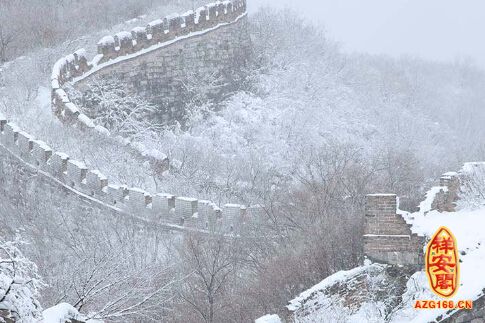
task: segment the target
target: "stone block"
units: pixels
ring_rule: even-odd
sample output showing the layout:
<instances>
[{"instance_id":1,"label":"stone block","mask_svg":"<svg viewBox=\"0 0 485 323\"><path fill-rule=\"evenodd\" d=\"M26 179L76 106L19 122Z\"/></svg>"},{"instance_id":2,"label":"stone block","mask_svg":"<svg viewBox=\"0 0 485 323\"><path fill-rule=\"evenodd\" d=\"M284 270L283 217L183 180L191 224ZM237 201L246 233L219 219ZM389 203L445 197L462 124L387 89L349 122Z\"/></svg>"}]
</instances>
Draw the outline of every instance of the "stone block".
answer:
<instances>
[{"instance_id":1,"label":"stone block","mask_svg":"<svg viewBox=\"0 0 485 323\"><path fill-rule=\"evenodd\" d=\"M156 44L162 42L166 40L165 33L165 28L166 30L163 20L159 19L149 23L146 28L148 33L147 38L151 45Z\"/></svg>"},{"instance_id":2,"label":"stone block","mask_svg":"<svg viewBox=\"0 0 485 323\"><path fill-rule=\"evenodd\" d=\"M381 216L392 215L396 214L397 208L397 196L394 194L370 194L366 196L365 213L366 217Z\"/></svg>"},{"instance_id":3,"label":"stone block","mask_svg":"<svg viewBox=\"0 0 485 323\"><path fill-rule=\"evenodd\" d=\"M226 22L230 22L236 18L235 16L234 7L232 2L227 2L226 5L226 9L225 20Z\"/></svg>"},{"instance_id":4,"label":"stone block","mask_svg":"<svg viewBox=\"0 0 485 323\"><path fill-rule=\"evenodd\" d=\"M107 184L107 192L108 198L110 203L119 207L123 207L125 203L127 194L127 188L124 186L115 185L111 184Z\"/></svg>"},{"instance_id":5,"label":"stone block","mask_svg":"<svg viewBox=\"0 0 485 323\"><path fill-rule=\"evenodd\" d=\"M201 7L196 10L196 12L197 18L195 22L196 22L196 30L198 31L206 29L209 24L208 22L209 20L209 14L207 8L203 7Z\"/></svg>"},{"instance_id":6,"label":"stone block","mask_svg":"<svg viewBox=\"0 0 485 323\"><path fill-rule=\"evenodd\" d=\"M10 122L5 124L2 139L2 144L9 149L15 154L18 154L18 148L17 144L18 136L20 130L16 125L16 124Z\"/></svg>"},{"instance_id":7,"label":"stone block","mask_svg":"<svg viewBox=\"0 0 485 323\"><path fill-rule=\"evenodd\" d=\"M164 194L160 193L153 196L152 206L152 210L156 216L166 220L170 222L172 211L175 207L175 197L170 194Z\"/></svg>"},{"instance_id":8,"label":"stone block","mask_svg":"<svg viewBox=\"0 0 485 323\"><path fill-rule=\"evenodd\" d=\"M76 160L69 159L67 162L67 168L66 173L68 182L66 184L74 188L81 188L82 184L85 184L85 180L87 173L87 168L84 163Z\"/></svg>"},{"instance_id":9,"label":"stone block","mask_svg":"<svg viewBox=\"0 0 485 323\"><path fill-rule=\"evenodd\" d=\"M37 140L34 140L33 143L32 155L35 165L39 167L41 169L48 170L48 163L47 163L51 157L53 152L52 150L45 142Z\"/></svg>"},{"instance_id":10,"label":"stone block","mask_svg":"<svg viewBox=\"0 0 485 323\"><path fill-rule=\"evenodd\" d=\"M195 29L195 15L193 11L189 11L182 15L182 16L184 23L184 33L189 33L194 31Z\"/></svg>"},{"instance_id":11,"label":"stone block","mask_svg":"<svg viewBox=\"0 0 485 323\"><path fill-rule=\"evenodd\" d=\"M128 188L127 190L127 194L126 203L129 207L131 209L134 211L145 212L147 207L150 202L151 204L151 196L145 191L138 188Z\"/></svg>"},{"instance_id":12,"label":"stone block","mask_svg":"<svg viewBox=\"0 0 485 323\"><path fill-rule=\"evenodd\" d=\"M147 34L147 29L142 27L136 27L131 30L133 41L134 39L136 43L134 46L134 50L137 51L141 49L149 47L150 45L148 41Z\"/></svg>"},{"instance_id":13,"label":"stone block","mask_svg":"<svg viewBox=\"0 0 485 323\"><path fill-rule=\"evenodd\" d=\"M223 221L226 229L234 230L240 227L244 223L247 212L247 210L245 206L237 204L225 204L223 207Z\"/></svg>"},{"instance_id":14,"label":"stone block","mask_svg":"<svg viewBox=\"0 0 485 323\"><path fill-rule=\"evenodd\" d=\"M132 35L131 33L126 31L123 31L116 34L115 33L114 39L115 43L115 47L118 51L118 56L120 56L132 53L134 51Z\"/></svg>"},{"instance_id":15,"label":"stone block","mask_svg":"<svg viewBox=\"0 0 485 323\"><path fill-rule=\"evenodd\" d=\"M215 204L210 201L204 200L200 200L198 203L198 221L197 226L201 229L209 230L209 224L210 220L215 221L214 205Z\"/></svg>"},{"instance_id":16,"label":"stone block","mask_svg":"<svg viewBox=\"0 0 485 323\"><path fill-rule=\"evenodd\" d=\"M32 162L32 157L31 152L33 148L33 142L34 138L27 133L19 130L18 135L17 143L19 155L24 161L28 162Z\"/></svg>"},{"instance_id":17,"label":"stone block","mask_svg":"<svg viewBox=\"0 0 485 323\"><path fill-rule=\"evenodd\" d=\"M216 7L217 9L217 21L220 22L224 22L225 20L226 9L226 5L225 4L221 2L222 3L218 3Z\"/></svg>"},{"instance_id":18,"label":"stone block","mask_svg":"<svg viewBox=\"0 0 485 323\"><path fill-rule=\"evenodd\" d=\"M0 114L0 132L2 132L3 134L4 128L4 127L7 123L8 122L6 118L3 114Z\"/></svg>"},{"instance_id":19,"label":"stone block","mask_svg":"<svg viewBox=\"0 0 485 323\"><path fill-rule=\"evenodd\" d=\"M208 26L212 27L217 25L218 24L217 15L217 4L215 3L213 3L206 6L208 14Z\"/></svg>"},{"instance_id":20,"label":"stone block","mask_svg":"<svg viewBox=\"0 0 485 323\"><path fill-rule=\"evenodd\" d=\"M104 189L108 184L108 180L107 177L97 170L91 170L87 172L86 179L86 184L90 191L90 195L93 196L104 197L105 194Z\"/></svg>"},{"instance_id":21,"label":"stone block","mask_svg":"<svg viewBox=\"0 0 485 323\"><path fill-rule=\"evenodd\" d=\"M63 180L66 177L64 176L67 171L67 163L69 159L69 156L65 154L57 152L55 152L52 156L49 161L51 172L56 178Z\"/></svg>"},{"instance_id":22,"label":"stone block","mask_svg":"<svg viewBox=\"0 0 485 323\"><path fill-rule=\"evenodd\" d=\"M70 102L68 97L66 93L62 88L59 88L52 91L52 108L53 112L57 117L61 117L64 113L65 105Z\"/></svg>"},{"instance_id":23,"label":"stone block","mask_svg":"<svg viewBox=\"0 0 485 323\"><path fill-rule=\"evenodd\" d=\"M75 124L79 115L80 115L80 112L78 108L74 103L70 102L69 102L64 105L64 115L65 121L69 123L70 124Z\"/></svg>"},{"instance_id":24,"label":"stone block","mask_svg":"<svg viewBox=\"0 0 485 323\"><path fill-rule=\"evenodd\" d=\"M182 17L176 14L172 15L170 15L164 18L164 25L169 27L168 28L168 32L170 36L169 38L173 38L178 36L180 35L182 31L182 27L183 19Z\"/></svg>"},{"instance_id":25,"label":"stone block","mask_svg":"<svg viewBox=\"0 0 485 323\"><path fill-rule=\"evenodd\" d=\"M101 62L109 60L114 58L117 57L118 53L116 50L115 45L115 41L113 36L104 36L97 44L97 48L98 54L99 54L103 55L103 59Z\"/></svg>"},{"instance_id":26,"label":"stone block","mask_svg":"<svg viewBox=\"0 0 485 323\"><path fill-rule=\"evenodd\" d=\"M82 48L74 52L75 62L75 63L78 67L78 74L81 75L90 69L87 59L87 55L85 49Z\"/></svg>"},{"instance_id":27,"label":"stone block","mask_svg":"<svg viewBox=\"0 0 485 323\"><path fill-rule=\"evenodd\" d=\"M175 214L177 218L181 221L181 225L187 219L191 218L197 211L198 209L198 200L193 198L181 197L176 197L175 200Z\"/></svg>"}]
</instances>

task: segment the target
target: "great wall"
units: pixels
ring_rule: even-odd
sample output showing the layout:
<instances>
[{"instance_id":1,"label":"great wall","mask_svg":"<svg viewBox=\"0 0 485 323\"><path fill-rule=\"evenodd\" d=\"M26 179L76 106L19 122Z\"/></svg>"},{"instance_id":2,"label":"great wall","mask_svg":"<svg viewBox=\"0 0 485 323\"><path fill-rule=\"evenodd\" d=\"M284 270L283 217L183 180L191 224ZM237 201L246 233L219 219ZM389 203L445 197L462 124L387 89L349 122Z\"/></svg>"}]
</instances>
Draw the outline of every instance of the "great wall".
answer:
<instances>
[{"instance_id":1,"label":"great wall","mask_svg":"<svg viewBox=\"0 0 485 323\"><path fill-rule=\"evenodd\" d=\"M399 197L394 194L367 194L366 199L364 222L363 249L365 257L360 265L349 270L343 270L331 275L302 293L288 303L281 315L281 322L436 322L459 323L484 323L485 313L485 291L481 277L481 238L478 232L484 228L479 218L483 216L485 177L485 162L468 162L458 172L447 172L440 177L438 185L430 188L419 206L419 210L411 213L399 209ZM412 308L415 301L423 299L438 300L445 298L435 297L429 287L424 264L424 250L428 240L439 227L445 225L460 234L457 242L460 252L460 295L449 299L472 299L474 309L445 308L432 307L423 312ZM470 221L470 213L476 214L472 221L476 223ZM473 243L465 242L469 238ZM376 311L371 310L375 305Z\"/></svg>"},{"instance_id":2,"label":"great wall","mask_svg":"<svg viewBox=\"0 0 485 323\"><path fill-rule=\"evenodd\" d=\"M138 27L129 32L120 32L113 36L105 36L98 44L98 54L89 62L85 50L81 49L57 61L53 68L51 79L52 101L52 111L66 125L82 129L88 137L92 132L109 136L109 131L98 125L70 100L63 87L70 81L81 83L93 75L113 72L114 68L119 66L126 72L135 62L146 66L146 60L156 60L157 55L180 55L182 48L193 47L202 43L208 45L198 52L191 50L186 51L207 58L206 51L212 51L214 56L222 56L213 47L219 47L223 52L222 58L229 66L238 62L233 61L240 51L232 49L227 40L237 34L245 34L246 14L246 2L241 0L212 3L181 15L173 14L148 24L146 28ZM84 163L73 159L61 152L55 152L44 142L36 139L16 126L13 122L9 122L6 117L0 115L0 143L5 151L42 176L52 184L62 187L71 193L88 200L103 209L107 208L116 213L128 214L143 221L154 222L162 222L166 228L176 230L186 230L236 232L251 219L261 218L263 210L261 206L247 206L236 204L217 205L212 202L193 198L176 196L166 193L151 193L135 188L109 182L107 177L96 170L87 168ZM205 37L217 32L215 39L222 39L222 43L215 43ZM162 70L158 69L153 78L160 78ZM204 62L199 62L196 66L206 69ZM243 43L236 38L235 44ZM215 62L207 68L214 68ZM183 71L183 64L177 71ZM162 60L161 65L168 60Z\"/></svg>"},{"instance_id":3,"label":"great wall","mask_svg":"<svg viewBox=\"0 0 485 323\"><path fill-rule=\"evenodd\" d=\"M86 136L95 135L111 136L110 131L99 125L69 98L65 86L69 84L81 90L95 77L116 77L124 81L134 91L153 97L153 88L160 89L156 96L167 100L173 104L180 93L179 83L188 73L202 75L214 70L221 74L227 66L242 64L241 53L247 53L250 40L246 31L246 0L233 0L213 3L181 15L176 14L154 21L146 26L104 37L97 44L98 53L89 61L85 50L81 49L58 60L53 68L51 77L52 109L55 116L67 126L82 129ZM247 224L257 222L264 218L264 208L260 206L246 206L238 204L219 205L210 201L164 193L146 191L119 183L110 183L108 177L61 152L56 152L44 142L21 130L4 116L0 114L0 149L8 154L10 158L44 179L55 189L61 189L94 207L107 211L114 215L128 216L145 224L176 231L218 232L239 234ZM423 266L425 237L413 233L404 213L399 210L399 198L394 194L367 194L364 214L363 251L365 258L377 263L408 266L418 269ZM485 163L467 163L462 171L445 173L441 176L439 184L428 192L421 211L453 212L462 189L474 190L469 186L472 176L470 170L485 167ZM478 313L457 312L454 317L447 318L448 322L461 322L459 317L478 318L484 310L485 296L478 299ZM163 159L163 167L169 167L169 159Z\"/></svg>"},{"instance_id":4,"label":"great wall","mask_svg":"<svg viewBox=\"0 0 485 323\"><path fill-rule=\"evenodd\" d=\"M136 27L130 32L124 31L111 36L105 36L97 43L98 53L89 63L84 48L58 60L54 65L51 77L52 103L53 111L57 117L67 124L87 130L93 130L109 135L109 130L98 125L70 100L63 86L70 81L81 88L95 75L105 76L115 74L118 79L130 79L131 85L138 84L138 91L146 91L150 87L164 88L168 91L159 94L172 100L178 93L172 91L174 79L180 79L187 70L195 70L201 74L206 74L212 69L220 69L227 65L236 65L242 61L237 60L247 49L248 43L246 27L246 2L241 0L212 3L195 11L189 11L181 15L173 14L150 23L145 27ZM188 59L194 64L186 64ZM168 78L172 81L160 82ZM235 46L243 47L235 50Z\"/></svg>"},{"instance_id":5,"label":"great wall","mask_svg":"<svg viewBox=\"0 0 485 323\"><path fill-rule=\"evenodd\" d=\"M234 0L212 3L181 15L173 14L149 23L146 27L139 27L102 38L97 44L97 55L89 62L85 49L80 49L58 60L54 65L51 76L52 109L56 117L68 126L83 129L87 136L93 133L110 136L109 130L95 123L81 108L71 101L64 88L68 83L82 89L94 76L109 77L113 75L128 82L129 86L143 92L154 85L169 92L160 93L168 98L176 97L178 93L172 81L183 77L187 66L194 72L202 74L214 69L220 71L225 67L240 63L241 53L248 53L247 44L249 40L246 29L246 0ZM119 183L109 183L108 178L95 169L90 170L81 162L69 158L66 154L55 152L45 143L34 138L1 115L0 119L1 143L7 151L60 185L66 187L72 192L118 212L154 219L163 218L168 227L180 230L195 228L211 231L218 227L231 231L250 220L260 217L264 211L262 207L227 204L220 206L208 201L185 197L179 197L166 193L151 193ZM370 259L391 264L421 264L421 253L424 242L423 238L411 233L410 226L397 211L397 196L392 194L371 194L366 197L364 240L364 255ZM444 211L451 211L460 185L457 174L446 173L440 180L440 187L432 202L433 208ZM188 59L192 64L185 64ZM164 160L167 167L169 160Z\"/></svg>"},{"instance_id":6,"label":"great wall","mask_svg":"<svg viewBox=\"0 0 485 323\"><path fill-rule=\"evenodd\" d=\"M398 210L398 197L394 194L368 194L366 198L364 230L364 255L370 260L387 264L416 266L418 268L424 265L423 253L425 244L425 238L411 232L411 225L403 212ZM475 190L485 184L481 174L485 173L485 163L466 163L459 172L447 172L440 177L439 185L431 188L426 194L426 198L420 205L420 211L424 214L432 210L436 210L440 212L455 212L456 204L460 197L460 192L467 191L467 196L475 196L480 194Z\"/></svg>"},{"instance_id":7,"label":"great wall","mask_svg":"<svg viewBox=\"0 0 485 323\"><path fill-rule=\"evenodd\" d=\"M89 62L85 50L81 49L58 60L54 66L51 77L52 111L66 125L83 129L88 136L92 131L109 136L109 130L98 125L71 101L63 87L68 83L82 87L91 77L112 75L118 73L122 79L146 79L142 87L150 87L150 81L183 76L185 65L179 62L174 65L169 64L170 59L189 53L189 58L202 60L195 64L197 72L206 73L210 69L238 63L237 58L247 49L247 33L239 31L246 28L246 2L241 0L212 3L181 15L175 14L153 21L145 27L137 27L128 32L120 32L112 36L105 36L97 44L98 54ZM166 193L151 193L121 184L110 183L106 176L61 152L54 152L45 142L37 140L0 115L0 143L5 150L53 182L84 198L117 212L131 215L148 221L161 218L168 228L177 230L194 229L211 231L218 227L230 232L244 224L261 216L264 211L260 206L247 206L236 204L226 204L221 207L212 202L193 198L176 196ZM378 262L403 265L422 265L424 238L412 233L409 225L398 211L398 197L393 194L368 194L366 198L364 236L364 253L367 258ZM428 195L432 208L440 211L453 211L460 187L460 179L465 175L456 173L445 173L440 180L440 186L432 189ZM202 37L214 34L219 43ZM237 50L229 45L228 38L236 41ZM178 93L163 93L168 97L175 97ZM215 57L223 59L222 65L215 62ZM173 72L163 76L168 70ZM160 62L155 65L148 62ZM223 52L216 52L217 47Z\"/></svg>"}]
</instances>

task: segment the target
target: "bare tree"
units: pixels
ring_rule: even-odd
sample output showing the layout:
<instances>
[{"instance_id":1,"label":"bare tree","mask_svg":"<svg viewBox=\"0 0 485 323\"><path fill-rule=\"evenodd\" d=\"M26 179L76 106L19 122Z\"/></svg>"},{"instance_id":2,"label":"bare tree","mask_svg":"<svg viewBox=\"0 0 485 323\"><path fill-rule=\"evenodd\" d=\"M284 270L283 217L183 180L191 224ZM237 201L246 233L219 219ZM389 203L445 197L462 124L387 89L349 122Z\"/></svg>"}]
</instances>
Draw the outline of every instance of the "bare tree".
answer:
<instances>
[{"instance_id":1,"label":"bare tree","mask_svg":"<svg viewBox=\"0 0 485 323\"><path fill-rule=\"evenodd\" d=\"M206 323L221 322L221 314L228 305L225 295L228 295L234 283L233 279L235 274L242 269L241 266L243 262L241 258L240 246L236 239L226 237L223 235L203 236L196 234L190 234L185 236L183 247L180 251L183 258L186 273L191 274L184 281L180 288L180 296L184 304L188 305L192 313L188 313L194 323L201 320Z\"/></svg>"},{"instance_id":2,"label":"bare tree","mask_svg":"<svg viewBox=\"0 0 485 323\"><path fill-rule=\"evenodd\" d=\"M6 27L0 24L0 63L6 62L8 59L8 50L13 41L15 36L13 32L9 31Z\"/></svg>"}]
</instances>

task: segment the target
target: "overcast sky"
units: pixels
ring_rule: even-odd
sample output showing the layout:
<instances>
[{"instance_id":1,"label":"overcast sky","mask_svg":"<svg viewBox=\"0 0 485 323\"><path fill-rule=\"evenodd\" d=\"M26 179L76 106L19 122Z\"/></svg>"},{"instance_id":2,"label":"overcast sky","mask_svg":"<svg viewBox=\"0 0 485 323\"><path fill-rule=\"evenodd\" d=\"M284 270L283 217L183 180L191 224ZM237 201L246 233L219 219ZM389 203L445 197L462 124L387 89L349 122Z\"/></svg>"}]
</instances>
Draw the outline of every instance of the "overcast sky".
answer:
<instances>
[{"instance_id":1,"label":"overcast sky","mask_svg":"<svg viewBox=\"0 0 485 323\"><path fill-rule=\"evenodd\" d=\"M292 7L313 21L324 25L329 37L341 43L346 50L390 54L396 56L404 54L410 54L436 60L451 60L471 57L483 68L485 68L485 0L248 0L249 12L254 12L260 6Z\"/></svg>"}]
</instances>

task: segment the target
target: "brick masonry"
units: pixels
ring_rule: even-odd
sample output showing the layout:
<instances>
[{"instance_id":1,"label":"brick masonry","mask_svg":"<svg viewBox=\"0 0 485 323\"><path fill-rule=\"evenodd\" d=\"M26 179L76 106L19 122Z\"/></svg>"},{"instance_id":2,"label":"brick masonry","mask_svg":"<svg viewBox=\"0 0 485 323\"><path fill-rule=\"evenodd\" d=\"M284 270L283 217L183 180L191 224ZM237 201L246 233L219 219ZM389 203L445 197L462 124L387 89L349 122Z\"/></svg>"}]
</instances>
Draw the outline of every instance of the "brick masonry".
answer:
<instances>
[{"instance_id":1,"label":"brick masonry","mask_svg":"<svg viewBox=\"0 0 485 323\"><path fill-rule=\"evenodd\" d=\"M0 115L0 174L0 179L4 179L10 176L20 176L27 180L32 176L27 174L26 169L37 177L43 179L39 183L39 187L46 185L52 189L52 195L62 200L63 193L76 196L82 201L86 202L91 208L110 212L116 215L124 216L128 215L144 224L160 226L170 230L182 230L210 232L218 231L239 233L242 226L246 225L250 218L254 224L263 219L260 205L248 208L242 205L228 204L219 206L209 201L200 201L196 198L178 197L168 194L147 192L140 189L112 183L101 173L97 170L90 170L82 162L72 159L66 154L54 151L45 143L20 130L16 125ZM13 190L6 190L3 194L14 199L34 193L24 194L14 194ZM16 187L12 184L6 184L1 182L3 188ZM14 168L1 172L5 167L11 164Z\"/></svg>"},{"instance_id":2,"label":"brick masonry","mask_svg":"<svg viewBox=\"0 0 485 323\"><path fill-rule=\"evenodd\" d=\"M52 102L52 111L64 123L86 130L93 130L105 135L109 135L109 131L103 127L95 124L91 118L83 113L82 109L71 102L64 88L67 81L76 84L82 90L87 82L94 76L114 77L125 82L132 90L145 95L155 102L175 104L184 90L184 85L190 76L199 77L203 83L205 75L223 75L243 65L251 46L247 25L246 0L233 0L221 2L212 3L181 15L175 14L153 21L145 27L136 27L130 32L126 31L120 32L113 36L105 36L98 43L98 54L89 62L85 50L81 49L58 60L54 65L51 76ZM176 104L174 105L172 113L177 114Z\"/></svg>"},{"instance_id":3,"label":"brick masonry","mask_svg":"<svg viewBox=\"0 0 485 323\"><path fill-rule=\"evenodd\" d=\"M244 63L243 59L251 47L246 23L246 0L232 0L212 3L181 15L175 14L154 21L147 26L134 28L131 32L124 31L112 36L107 36L98 42L98 54L89 62L85 50L81 49L56 61L51 74L52 108L55 115L65 124L86 130L85 134L110 135L109 130L97 125L70 100L63 87L68 82L77 82L80 87L91 78L97 75L125 80L135 90L174 101L180 92L184 77L194 74L222 73ZM96 170L90 170L83 164L60 152L55 152L45 143L34 138L0 115L0 148L4 149L7 155L18 158L25 165L42 174L46 181L90 201L102 209L107 209L119 214L127 214L148 222L160 222L170 229L178 230L231 231L240 232L240 225L246 225L247 219L261 220L264 213L259 206L246 208L242 205L218 205L209 201L200 201L195 198L178 197L160 192L151 193L124 185L110 182L108 178ZM168 168L168 158L161 158L161 168ZM136 147L129 147L136 152Z\"/></svg>"},{"instance_id":4,"label":"brick masonry","mask_svg":"<svg viewBox=\"0 0 485 323\"><path fill-rule=\"evenodd\" d=\"M179 117L180 108L184 98L188 95L187 83L208 81L212 77L222 78L228 86L231 73L243 68L246 64L251 51L249 34L247 27L247 18L243 17L236 22L223 26L208 33L190 37L138 56L109 65L83 78L75 83L75 87L82 92L86 90L88 84L95 78L108 79L115 79L125 85L128 90L144 97L157 105L166 107L165 116L168 119Z\"/></svg>"},{"instance_id":5,"label":"brick masonry","mask_svg":"<svg viewBox=\"0 0 485 323\"><path fill-rule=\"evenodd\" d=\"M452 172L443 174L440 178L440 187L443 187L436 195L432 204L432 209L438 210L440 212L454 212L458 198L458 194L460 189L460 179L458 173Z\"/></svg>"},{"instance_id":6,"label":"brick masonry","mask_svg":"<svg viewBox=\"0 0 485 323\"><path fill-rule=\"evenodd\" d=\"M364 253L367 258L373 261L377 262L400 265L421 265L423 262L423 253L424 239L411 232L410 227L404 220L401 215L397 214L397 196L393 194L371 194L366 196L365 218L364 231Z\"/></svg>"}]
</instances>

